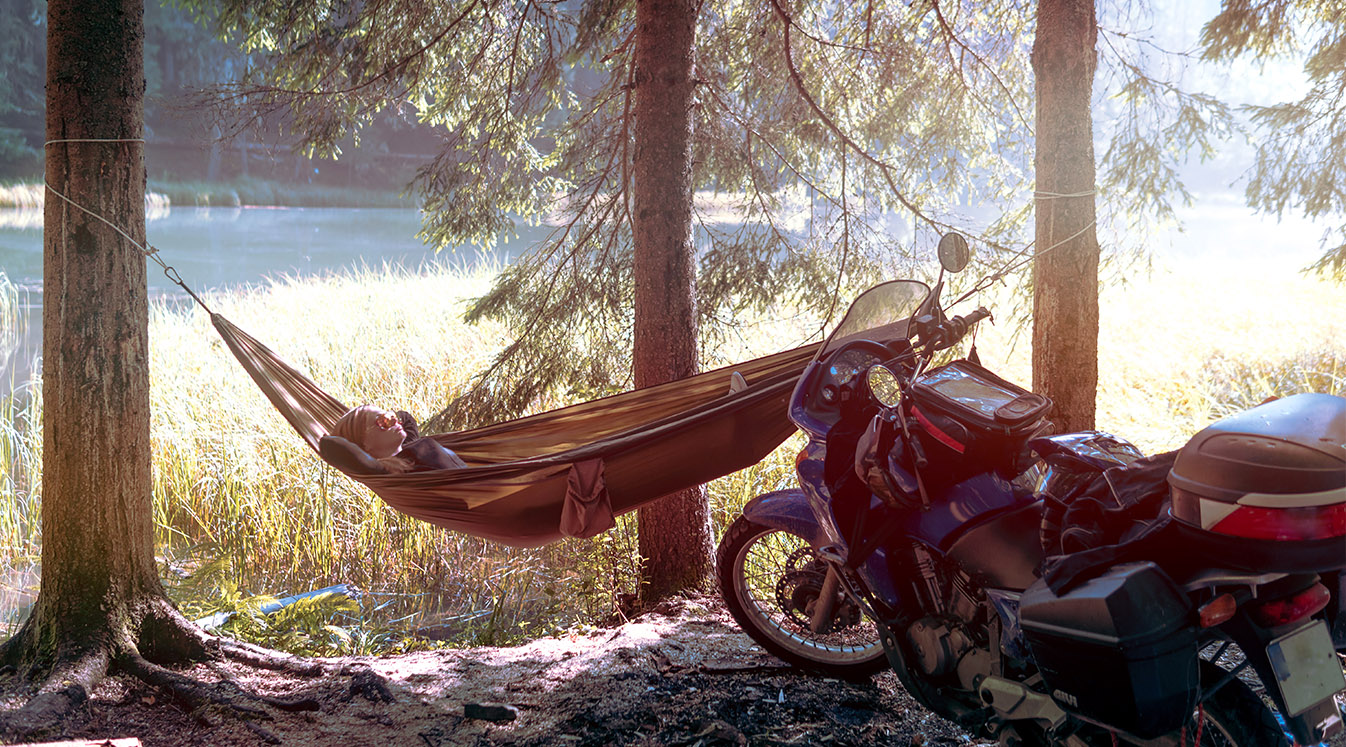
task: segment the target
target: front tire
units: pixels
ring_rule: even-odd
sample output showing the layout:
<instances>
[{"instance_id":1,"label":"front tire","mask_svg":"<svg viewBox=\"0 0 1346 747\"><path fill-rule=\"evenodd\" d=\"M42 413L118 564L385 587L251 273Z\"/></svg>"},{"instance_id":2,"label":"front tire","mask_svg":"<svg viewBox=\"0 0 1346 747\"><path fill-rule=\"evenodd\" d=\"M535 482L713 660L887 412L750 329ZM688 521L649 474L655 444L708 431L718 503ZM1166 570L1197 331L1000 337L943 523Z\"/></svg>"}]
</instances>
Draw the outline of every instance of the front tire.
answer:
<instances>
[{"instance_id":1,"label":"front tire","mask_svg":"<svg viewBox=\"0 0 1346 747\"><path fill-rule=\"evenodd\" d=\"M834 677L853 680L867 678L888 665L875 622L862 613L858 605L849 600L840 601L831 632L815 633L809 629L808 618L827 569L804 539L784 531L766 527L741 516L730 525L717 549L716 573L720 591L734 619L752 639L770 653L791 664Z\"/></svg>"}]
</instances>

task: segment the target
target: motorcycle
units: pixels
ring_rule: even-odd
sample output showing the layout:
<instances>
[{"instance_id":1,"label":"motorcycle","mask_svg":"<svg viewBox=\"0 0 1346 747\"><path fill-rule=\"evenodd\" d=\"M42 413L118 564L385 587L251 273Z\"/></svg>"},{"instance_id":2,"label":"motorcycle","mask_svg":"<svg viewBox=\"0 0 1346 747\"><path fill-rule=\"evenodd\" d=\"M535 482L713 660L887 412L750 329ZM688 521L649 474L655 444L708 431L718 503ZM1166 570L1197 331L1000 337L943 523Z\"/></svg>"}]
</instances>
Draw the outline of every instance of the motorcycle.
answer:
<instances>
[{"instance_id":1,"label":"motorcycle","mask_svg":"<svg viewBox=\"0 0 1346 747\"><path fill-rule=\"evenodd\" d=\"M940 240L941 273L933 288L914 279L886 282L860 295L800 378L791 396L790 417L808 438L796 461L799 487L757 496L728 528L717 549L717 582L735 621L764 649L790 663L835 677L864 678L890 666L911 695L933 712L1004 745L1316 745L1343 728L1343 715L1334 696L1346 688L1338 652L1343 645L1341 612L1346 545L1346 398L1304 393L1265 404L1211 425L1165 462L1153 464L1128 442L1100 432L1050 435L1049 400L1002 379L969 358L933 365L990 314L983 308L952 317L939 305L946 274L962 271L969 260L966 240L953 233ZM1164 511L1136 542L1090 547L1090 528L1063 521L1061 497L1101 490L1130 475L1159 475Z\"/></svg>"}]
</instances>

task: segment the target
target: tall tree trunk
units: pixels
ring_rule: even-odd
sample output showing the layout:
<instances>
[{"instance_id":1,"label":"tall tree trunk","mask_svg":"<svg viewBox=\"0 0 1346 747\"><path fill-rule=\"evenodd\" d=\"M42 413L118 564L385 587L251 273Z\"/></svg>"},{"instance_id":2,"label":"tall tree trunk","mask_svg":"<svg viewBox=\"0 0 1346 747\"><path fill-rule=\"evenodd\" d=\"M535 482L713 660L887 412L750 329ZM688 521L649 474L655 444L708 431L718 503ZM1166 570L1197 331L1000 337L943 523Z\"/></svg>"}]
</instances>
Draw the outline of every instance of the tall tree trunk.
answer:
<instances>
[{"instance_id":1,"label":"tall tree trunk","mask_svg":"<svg viewBox=\"0 0 1346 747\"><path fill-rule=\"evenodd\" d=\"M1036 86L1036 183L1035 242L1037 257L1034 267L1033 389L1054 399L1053 421L1062 432L1093 428L1098 375L1097 360L1099 314L1098 297L1099 248L1095 225L1095 169L1091 112L1092 85L1095 71L1097 27L1094 0L1039 0L1038 23L1032 57Z\"/></svg>"},{"instance_id":2,"label":"tall tree trunk","mask_svg":"<svg viewBox=\"0 0 1346 747\"><path fill-rule=\"evenodd\" d=\"M163 595L153 561L150 460L146 256L107 225L57 197L48 196L44 218L44 414L42 586L33 617L44 653L56 646L82 646L106 640L110 620L127 617L126 608L144 595ZM46 181L74 202L111 221L142 243L145 233L143 131L143 6L141 0L51 0L48 5L47 140L118 140L124 142L57 142L46 149Z\"/></svg>"},{"instance_id":3,"label":"tall tree trunk","mask_svg":"<svg viewBox=\"0 0 1346 747\"><path fill-rule=\"evenodd\" d=\"M638 0L636 23L633 185L635 311L634 328L634 375L637 388L654 385L695 374L698 363L693 254L691 239L692 180L691 176L692 108L694 103L693 50L697 6L694 0ZM642 599L648 602L705 582L712 564L708 501L700 487L666 497L639 510L639 547L643 562Z\"/></svg>"},{"instance_id":4,"label":"tall tree trunk","mask_svg":"<svg viewBox=\"0 0 1346 747\"><path fill-rule=\"evenodd\" d=\"M44 211L42 577L38 598L26 624L0 647L0 661L27 675L45 677L28 704L0 715L0 741L57 730L113 666L166 690L192 708L212 704L241 709L238 699L279 704L277 700L205 686L155 664L222 655L267 667L306 671L313 667L282 660L266 652L207 637L172 606L157 576L153 540L146 256L134 242L144 243L146 178L143 154L143 0L48 0L46 159L47 196Z\"/></svg>"},{"instance_id":5,"label":"tall tree trunk","mask_svg":"<svg viewBox=\"0 0 1346 747\"><path fill-rule=\"evenodd\" d=\"M144 254L91 211L143 242L145 175L143 155L143 7L140 0L50 0L48 7L46 145L46 181L50 186L44 211L42 579L31 618L3 647L3 661L49 677L32 702L0 723L4 733L25 733L44 728L77 706L118 657L140 654L170 658L203 651L199 635L171 635L190 629L165 596L156 571L152 533L146 263Z\"/></svg>"}]
</instances>

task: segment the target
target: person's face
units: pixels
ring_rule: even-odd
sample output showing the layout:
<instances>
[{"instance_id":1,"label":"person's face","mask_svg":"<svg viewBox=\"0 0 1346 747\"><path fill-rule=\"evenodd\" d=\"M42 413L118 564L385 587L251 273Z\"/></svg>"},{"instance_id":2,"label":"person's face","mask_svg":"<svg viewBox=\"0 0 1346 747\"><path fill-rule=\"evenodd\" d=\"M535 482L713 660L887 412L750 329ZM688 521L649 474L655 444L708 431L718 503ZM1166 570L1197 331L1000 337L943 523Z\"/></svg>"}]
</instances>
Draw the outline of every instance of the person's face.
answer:
<instances>
[{"instance_id":1,"label":"person's face","mask_svg":"<svg viewBox=\"0 0 1346 747\"><path fill-rule=\"evenodd\" d=\"M405 439L405 433L395 414L390 412L384 412L377 417L366 430L364 437L364 446L366 451L375 458L385 458L391 456L399 451Z\"/></svg>"}]
</instances>

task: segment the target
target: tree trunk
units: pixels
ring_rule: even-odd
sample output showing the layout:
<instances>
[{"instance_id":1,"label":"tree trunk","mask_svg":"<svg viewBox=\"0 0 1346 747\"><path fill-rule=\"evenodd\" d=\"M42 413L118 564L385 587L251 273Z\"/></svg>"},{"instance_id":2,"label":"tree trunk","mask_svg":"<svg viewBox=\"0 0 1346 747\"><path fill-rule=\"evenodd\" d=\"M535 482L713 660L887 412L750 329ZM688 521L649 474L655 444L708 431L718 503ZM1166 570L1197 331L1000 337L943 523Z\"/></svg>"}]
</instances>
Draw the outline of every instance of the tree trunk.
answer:
<instances>
[{"instance_id":1,"label":"tree trunk","mask_svg":"<svg viewBox=\"0 0 1346 747\"><path fill-rule=\"evenodd\" d=\"M633 184L634 276L635 287L633 360L636 387L645 387L693 375L698 367L697 334L692 243L692 180L691 176L692 108L694 104L693 49L697 5L693 0L638 0L636 22ZM712 545L705 489L699 487L666 497L639 510L639 548L643 562L641 598L648 603L680 590L703 585L711 569Z\"/></svg>"},{"instance_id":2,"label":"tree trunk","mask_svg":"<svg viewBox=\"0 0 1346 747\"><path fill-rule=\"evenodd\" d=\"M1055 402L1052 419L1061 432L1094 428L1097 381L1099 247L1095 227L1095 169L1090 97L1096 64L1097 27L1093 0L1040 0L1038 7L1038 25L1031 58L1036 80L1036 187L1034 289L1033 388Z\"/></svg>"},{"instance_id":3,"label":"tree trunk","mask_svg":"<svg viewBox=\"0 0 1346 747\"><path fill-rule=\"evenodd\" d=\"M202 685L151 662L177 663L221 654L259 666L310 673L314 666L285 660L259 649L207 637L172 607L157 576L153 541L146 257L136 242L144 244L146 178L143 153L143 0L48 0L46 178L49 188L44 208L42 573L40 593L24 626L0 648L0 661L42 681L27 704L0 717L0 741L58 731L112 666L161 688L192 709L213 703L242 711L238 698L290 708L309 708L309 702L292 702Z\"/></svg>"},{"instance_id":4,"label":"tree trunk","mask_svg":"<svg viewBox=\"0 0 1346 747\"><path fill-rule=\"evenodd\" d=\"M143 253L107 225L57 197L45 200L43 356L44 436L42 522L42 586L30 624L37 629L35 653L46 657L58 648L103 643L129 615L126 610L148 595L163 595L153 560L150 462L146 259ZM142 243L145 235L143 131L143 6L141 0L51 0L48 5L47 140L107 139L129 142L59 142L46 147L46 181L74 202L107 219Z\"/></svg>"}]
</instances>

